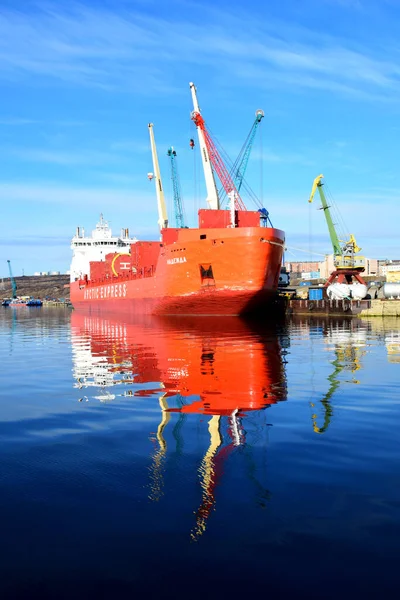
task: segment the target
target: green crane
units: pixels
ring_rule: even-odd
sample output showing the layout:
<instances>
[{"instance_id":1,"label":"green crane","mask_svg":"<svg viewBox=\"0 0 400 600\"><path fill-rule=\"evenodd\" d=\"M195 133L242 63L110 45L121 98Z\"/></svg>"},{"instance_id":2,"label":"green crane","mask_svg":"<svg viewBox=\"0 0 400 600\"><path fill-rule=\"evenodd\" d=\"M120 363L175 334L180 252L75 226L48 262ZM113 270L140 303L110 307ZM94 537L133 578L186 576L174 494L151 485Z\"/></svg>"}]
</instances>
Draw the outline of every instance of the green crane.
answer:
<instances>
[{"instance_id":1,"label":"green crane","mask_svg":"<svg viewBox=\"0 0 400 600\"><path fill-rule=\"evenodd\" d=\"M351 234L349 240L345 242L339 239L334 225L327 201L324 193L322 180L324 176L321 174L315 178L309 200L310 204L312 202L317 188L319 193L323 210L328 227L330 237L333 248L334 258L334 264L337 269L350 269L363 271L365 266L365 258L361 256L354 256L362 249L358 246L353 234Z\"/></svg>"},{"instance_id":2,"label":"green crane","mask_svg":"<svg viewBox=\"0 0 400 600\"><path fill-rule=\"evenodd\" d=\"M12 296L14 300L17 296L17 286L14 278L12 272L10 260L7 260L10 278L12 289Z\"/></svg>"}]
</instances>

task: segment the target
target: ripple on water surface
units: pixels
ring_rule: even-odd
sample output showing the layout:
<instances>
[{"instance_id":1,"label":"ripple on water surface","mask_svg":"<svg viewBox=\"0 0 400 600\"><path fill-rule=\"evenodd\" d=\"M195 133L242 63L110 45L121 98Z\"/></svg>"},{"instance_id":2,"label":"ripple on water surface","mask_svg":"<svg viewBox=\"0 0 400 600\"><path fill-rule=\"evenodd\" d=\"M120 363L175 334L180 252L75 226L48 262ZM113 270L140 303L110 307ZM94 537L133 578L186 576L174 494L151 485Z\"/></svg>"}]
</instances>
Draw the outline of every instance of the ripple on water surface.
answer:
<instances>
[{"instance_id":1,"label":"ripple on water surface","mask_svg":"<svg viewBox=\"0 0 400 600\"><path fill-rule=\"evenodd\" d=\"M276 594L307 593L308 598L335 597L345 592L369 594L393 593L399 583L397 562L400 527L400 467L398 454L400 355L400 323L396 320L350 320L298 319L285 323L246 323L236 318L189 318L179 319L102 317L73 311L46 309L4 309L0 315L1 390L0 411L0 504L3 516L1 566L3 597L39 593L46 597L130 597L135 592L170 594L172 583L174 597L207 597L220 583L230 596L253 591Z\"/></svg>"}]
</instances>

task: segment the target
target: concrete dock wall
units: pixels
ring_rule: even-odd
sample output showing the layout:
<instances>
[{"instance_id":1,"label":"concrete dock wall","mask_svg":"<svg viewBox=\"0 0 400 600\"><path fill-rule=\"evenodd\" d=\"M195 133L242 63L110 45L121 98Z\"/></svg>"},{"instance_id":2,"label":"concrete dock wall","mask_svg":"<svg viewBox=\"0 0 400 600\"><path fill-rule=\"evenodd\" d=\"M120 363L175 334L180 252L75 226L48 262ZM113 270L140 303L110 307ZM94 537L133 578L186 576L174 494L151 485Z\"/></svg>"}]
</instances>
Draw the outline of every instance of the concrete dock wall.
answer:
<instances>
[{"instance_id":1,"label":"concrete dock wall","mask_svg":"<svg viewBox=\"0 0 400 600\"><path fill-rule=\"evenodd\" d=\"M371 300L371 306L361 311L358 316L363 317L380 317L385 316L396 317L400 317L400 300Z\"/></svg>"}]
</instances>

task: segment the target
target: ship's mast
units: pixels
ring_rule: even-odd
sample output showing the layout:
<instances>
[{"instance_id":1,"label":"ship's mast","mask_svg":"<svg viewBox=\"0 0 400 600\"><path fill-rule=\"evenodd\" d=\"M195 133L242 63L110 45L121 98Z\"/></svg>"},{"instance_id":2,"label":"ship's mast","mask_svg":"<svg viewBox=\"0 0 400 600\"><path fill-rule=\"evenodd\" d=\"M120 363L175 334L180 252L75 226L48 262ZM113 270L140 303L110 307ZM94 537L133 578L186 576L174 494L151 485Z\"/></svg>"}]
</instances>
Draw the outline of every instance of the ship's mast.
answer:
<instances>
[{"instance_id":1,"label":"ship's mast","mask_svg":"<svg viewBox=\"0 0 400 600\"><path fill-rule=\"evenodd\" d=\"M219 209L219 199L209 154L205 140L203 130L199 127L197 127L198 137L206 185L207 193L207 203L211 209ZM194 113L200 113L196 92L196 88L193 82L190 82L190 87L193 101Z\"/></svg>"},{"instance_id":2,"label":"ship's mast","mask_svg":"<svg viewBox=\"0 0 400 600\"><path fill-rule=\"evenodd\" d=\"M149 123L148 125L150 137L152 156L153 161L154 177L156 188L157 201L159 218L158 222L160 230L168 227L168 219L161 177L156 147L153 130L153 124Z\"/></svg>"}]
</instances>

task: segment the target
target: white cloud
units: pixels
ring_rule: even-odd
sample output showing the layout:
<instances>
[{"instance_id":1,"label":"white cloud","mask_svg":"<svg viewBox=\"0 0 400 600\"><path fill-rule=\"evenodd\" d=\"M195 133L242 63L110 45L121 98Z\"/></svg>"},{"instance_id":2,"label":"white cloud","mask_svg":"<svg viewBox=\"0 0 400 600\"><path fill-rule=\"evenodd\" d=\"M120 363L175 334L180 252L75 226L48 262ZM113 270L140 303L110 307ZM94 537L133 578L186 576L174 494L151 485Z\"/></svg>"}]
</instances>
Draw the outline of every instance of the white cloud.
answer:
<instances>
[{"instance_id":1,"label":"white cloud","mask_svg":"<svg viewBox=\"0 0 400 600\"><path fill-rule=\"evenodd\" d=\"M17 117L4 117L0 119L0 125L5 126L18 126L29 125L34 124L34 125L39 123L39 121L32 119L23 118Z\"/></svg>"},{"instance_id":2,"label":"white cloud","mask_svg":"<svg viewBox=\"0 0 400 600\"><path fill-rule=\"evenodd\" d=\"M261 22L247 13L225 14L216 9L202 9L202 18L200 23L185 15L192 15L197 5L187 5L186 10L170 19L157 17L154 11L135 12L130 6L117 12L98 7L94 9L73 3L69 9L55 8L38 8L30 13L4 9L0 18L0 72L3 78L14 80L34 75L36 80L51 78L67 82L113 90L132 91L152 94L156 90L163 92L176 93L169 68L178 59L183 69L187 64L196 69L199 64L222 76L223 81L250 81L262 87L290 84L298 89L314 88L365 99L396 100L400 87L400 69L395 49L393 59L389 58L390 40L385 40L386 46L385 54L375 54L370 42L359 48L350 40L339 41L323 33L293 26L285 22L279 22L279 37L276 31L276 22Z\"/></svg>"},{"instance_id":3,"label":"white cloud","mask_svg":"<svg viewBox=\"0 0 400 600\"><path fill-rule=\"evenodd\" d=\"M101 165L113 163L120 163L123 159L123 157L110 153L90 150L68 151L61 151L49 148L45 149L35 148L18 148L14 149L2 150L9 155L12 155L19 159L30 161L56 164L61 165Z\"/></svg>"},{"instance_id":4,"label":"white cloud","mask_svg":"<svg viewBox=\"0 0 400 600\"><path fill-rule=\"evenodd\" d=\"M45 204L50 203L54 204L101 207L105 206L121 208L132 207L136 206L142 212L152 212L156 203L155 198L154 189L146 193L118 189L100 187L98 188L72 187L67 184L57 183L27 183L23 184L2 182L0 185L0 201L12 203L15 202L32 202Z\"/></svg>"},{"instance_id":5,"label":"white cloud","mask_svg":"<svg viewBox=\"0 0 400 600\"><path fill-rule=\"evenodd\" d=\"M315 166L315 161L307 157L307 153L299 154L301 153L284 153L280 154L276 153L269 149L263 149L262 152L256 149L253 149L251 159L253 163L261 160L266 163L274 163L293 164L297 164L305 166Z\"/></svg>"},{"instance_id":6,"label":"white cloud","mask_svg":"<svg viewBox=\"0 0 400 600\"><path fill-rule=\"evenodd\" d=\"M329 4L342 6L346 8L355 9L353 8L358 9L362 8L362 0L322 0L327 4Z\"/></svg>"},{"instance_id":7,"label":"white cloud","mask_svg":"<svg viewBox=\"0 0 400 600\"><path fill-rule=\"evenodd\" d=\"M45 122L41 120L28 118L18 117L0 117L0 126L17 126L30 125L45 124L49 126L68 127L72 127L83 126L87 124L87 123L83 121L71 120L58 120L54 121L48 120Z\"/></svg>"}]
</instances>

